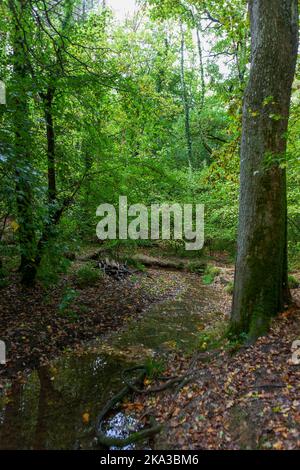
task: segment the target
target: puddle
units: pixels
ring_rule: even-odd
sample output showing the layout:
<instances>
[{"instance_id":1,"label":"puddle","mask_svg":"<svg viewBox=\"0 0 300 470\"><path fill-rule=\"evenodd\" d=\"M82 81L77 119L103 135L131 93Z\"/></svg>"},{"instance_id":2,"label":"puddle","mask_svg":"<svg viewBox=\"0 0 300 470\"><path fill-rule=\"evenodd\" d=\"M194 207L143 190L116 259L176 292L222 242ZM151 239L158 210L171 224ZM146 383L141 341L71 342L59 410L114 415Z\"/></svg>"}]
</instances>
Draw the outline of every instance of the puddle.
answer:
<instances>
[{"instance_id":1,"label":"puddle","mask_svg":"<svg viewBox=\"0 0 300 470\"><path fill-rule=\"evenodd\" d=\"M81 356L76 355L64 356L49 366L41 368L31 374L25 384L14 383L8 400L0 406L0 449L92 449L94 444L97 415L110 398L122 388L121 370L143 363L146 357L163 354L175 348L187 351L194 347L197 343L199 331L207 319L207 302L211 306L214 301L212 297L214 292L201 284L197 276L188 278L189 286L176 300L161 302L150 307L139 320L130 320L121 332L113 334L109 340L99 340L96 349ZM118 437L127 437L129 432L138 430L138 425L133 418L118 411L108 421L105 428L109 436Z\"/></svg>"},{"instance_id":2,"label":"puddle","mask_svg":"<svg viewBox=\"0 0 300 470\"><path fill-rule=\"evenodd\" d=\"M97 414L112 395L122 387L119 371L131 365L119 359L104 355L90 354L81 357L70 357L59 360L50 367L44 367L31 374L25 385L13 384L11 399L0 412L0 449L6 449L92 449L96 424ZM83 417L89 415L89 422L83 423Z\"/></svg>"},{"instance_id":3,"label":"puddle","mask_svg":"<svg viewBox=\"0 0 300 470\"><path fill-rule=\"evenodd\" d=\"M123 412L119 412L109 420L104 427L103 425L103 429L106 435L111 438L122 438L122 439L126 438L133 432L139 431L141 428L140 423L133 417L129 415L125 415ZM132 445L124 446L122 450L134 450L136 446ZM111 447L112 450L119 449L115 447Z\"/></svg>"}]
</instances>

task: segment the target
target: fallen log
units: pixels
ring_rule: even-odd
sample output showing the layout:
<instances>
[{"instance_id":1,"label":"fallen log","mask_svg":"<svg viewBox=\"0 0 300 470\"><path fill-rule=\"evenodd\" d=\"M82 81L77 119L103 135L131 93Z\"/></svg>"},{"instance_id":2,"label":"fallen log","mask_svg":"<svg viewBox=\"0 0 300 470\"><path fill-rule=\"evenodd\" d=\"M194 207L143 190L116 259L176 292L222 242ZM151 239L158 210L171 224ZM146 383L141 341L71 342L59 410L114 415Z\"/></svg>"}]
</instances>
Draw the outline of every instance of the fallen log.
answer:
<instances>
[{"instance_id":1,"label":"fallen log","mask_svg":"<svg viewBox=\"0 0 300 470\"><path fill-rule=\"evenodd\" d=\"M158 267L166 269L170 269L183 270L188 267L188 262L186 261L158 258L142 254L135 254L129 258L147 267ZM108 254L108 249L102 248L91 254L79 259L82 261L100 261L104 254ZM118 256L118 260L121 262L126 262L128 255Z\"/></svg>"},{"instance_id":2,"label":"fallen log","mask_svg":"<svg viewBox=\"0 0 300 470\"><path fill-rule=\"evenodd\" d=\"M141 254L137 254L133 256L132 255L132 259L142 264L147 267L153 267L153 268L157 267L165 269L167 269L184 270L188 265L185 261L166 259L153 257L146 255Z\"/></svg>"}]
</instances>

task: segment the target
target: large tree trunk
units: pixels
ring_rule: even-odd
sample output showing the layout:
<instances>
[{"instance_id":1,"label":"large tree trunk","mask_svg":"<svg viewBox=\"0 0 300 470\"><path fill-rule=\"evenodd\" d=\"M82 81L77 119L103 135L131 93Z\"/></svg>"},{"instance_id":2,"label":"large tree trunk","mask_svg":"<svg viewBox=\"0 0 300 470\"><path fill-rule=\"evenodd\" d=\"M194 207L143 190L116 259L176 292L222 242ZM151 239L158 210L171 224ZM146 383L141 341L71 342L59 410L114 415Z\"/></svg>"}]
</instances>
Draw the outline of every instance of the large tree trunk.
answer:
<instances>
[{"instance_id":1,"label":"large tree trunk","mask_svg":"<svg viewBox=\"0 0 300 470\"><path fill-rule=\"evenodd\" d=\"M231 323L231 329L234 334L247 333L250 340L254 340L268 329L271 317L281 311L289 300L289 292L287 282L287 213L286 174L282 164L285 160L286 142L292 84L294 75L298 48L298 0L249 0L252 43L252 58L249 84L245 93L243 115L243 129L241 149L241 181L238 250L236 266L235 287Z\"/></svg>"}]
</instances>

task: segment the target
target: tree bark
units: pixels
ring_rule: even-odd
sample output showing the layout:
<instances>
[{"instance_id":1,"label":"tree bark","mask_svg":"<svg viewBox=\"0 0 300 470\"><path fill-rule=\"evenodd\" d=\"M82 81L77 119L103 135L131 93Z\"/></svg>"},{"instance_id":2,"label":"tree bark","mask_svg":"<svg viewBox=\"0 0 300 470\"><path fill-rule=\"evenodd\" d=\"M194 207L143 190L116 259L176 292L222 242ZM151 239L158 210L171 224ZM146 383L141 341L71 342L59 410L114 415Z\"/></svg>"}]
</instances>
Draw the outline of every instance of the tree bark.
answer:
<instances>
[{"instance_id":1,"label":"tree bark","mask_svg":"<svg viewBox=\"0 0 300 470\"><path fill-rule=\"evenodd\" d=\"M56 181L55 158L55 137L53 117L53 101L55 93L55 89L53 87L49 87L45 95L43 95L44 100L45 112L46 129L47 141L47 150L48 172L48 200L50 208L55 203L57 194L56 193Z\"/></svg>"},{"instance_id":2,"label":"tree bark","mask_svg":"<svg viewBox=\"0 0 300 470\"><path fill-rule=\"evenodd\" d=\"M234 296L231 320L231 332L235 334L247 333L249 339L254 340L267 331L271 318L283 309L285 304L290 300L287 279L287 210L286 173L282 163L285 162L288 123L292 84L294 76L298 49L298 0L250 0L249 6L250 12L252 47L251 69L249 83L244 97L242 142L241 147L241 180L239 226Z\"/></svg>"},{"instance_id":3,"label":"tree bark","mask_svg":"<svg viewBox=\"0 0 300 470\"><path fill-rule=\"evenodd\" d=\"M27 16L27 4L25 0L20 0L19 4L11 2L9 4L14 22L14 28L12 32L13 56L13 71L14 93L12 101L14 135L15 133L14 149L16 165L16 202L19 226L18 230L21 258L20 270L22 277L22 284L30 286L34 281L36 270L34 260L35 255L36 239L34 226L33 207L33 199L31 183L31 146L30 129L31 125L29 115L28 94L27 85L29 73L28 72L25 47L23 43L22 22L23 18Z\"/></svg>"},{"instance_id":4,"label":"tree bark","mask_svg":"<svg viewBox=\"0 0 300 470\"><path fill-rule=\"evenodd\" d=\"M184 108L185 118L185 132L187 147L187 155L189 168L192 170L192 142L190 126L190 108L188 100L188 96L186 84L185 79L184 56L185 43L184 32L182 24L180 24L181 32L181 77L182 99Z\"/></svg>"},{"instance_id":5,"label":"tree bark","mask_svg":"<svg viewBox=\"0 0 300 470\"><path fill-rule=\"evenodd\" d=\"M203 57L201 39L200 34L200 30L198 24L196 26L197 45L198 49L199 62L201 81L201 89L200 108L199 110L201 114L204 107L205 99L205 83L204 70Z\"/></svg>"}]
</instances>

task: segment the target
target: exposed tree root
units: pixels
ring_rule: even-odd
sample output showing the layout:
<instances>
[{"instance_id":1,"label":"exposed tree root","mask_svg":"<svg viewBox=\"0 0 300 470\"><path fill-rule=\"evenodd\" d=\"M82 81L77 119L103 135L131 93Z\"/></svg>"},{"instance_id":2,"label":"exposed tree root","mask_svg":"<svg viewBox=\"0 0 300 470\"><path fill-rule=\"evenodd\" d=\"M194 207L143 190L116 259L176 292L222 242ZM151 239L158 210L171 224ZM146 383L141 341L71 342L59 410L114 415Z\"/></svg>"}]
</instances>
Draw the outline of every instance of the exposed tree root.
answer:
<instances>
[{"instance_id":1,"label":"exposed tree root","mask_svg":"<svg viewBox=\"0 0 300 470\"><path fill-rule=\"evenodd\" d=\"M154 417L150 416L150 427L140 431L134 432L126 438L120 438L108 437L102 430L102 423L107 414L129 394L133 392L141 394L159 393L177 384L182 384L191 379L192 375L184 377L175 377L169 378L161 377L160 381L167 381L163 385L145 390L141 388L147 373L146 366L138 366L124 370L122 375L126 386L110 400L105 406L98 417L97 424L97 440L99 444L105 447L123 447L143 440L161 432L163 426L156 423ZM140 372L135 380L131 381L125 376L131 372L136 372Z\"/></svg>"},{"instance_id":2,"label":"exposed tree root","mask_svg":"<svg viewBox=\"0 0 300 470\"><path fill-rule=\"evenodd\" d=\"M132 433L126 438L112 438L107 436L102 432L98 433L98 440L101 445L107 447L124 447L131 444L141 441L160 433L163 427L162 425L156 423L155 419L152 417L150 417L150 427L146 429Z\"/></svg>"},{"instance_id":3,"label":"exposed tree root","mask_svg":"<svg viewBox=\"0 0 300 470\"><path fill-rule=\"evenodd\" d=\"M145 394L158 393L168 389L177 384L179 384L183 382L189 381L192 376L192 373L188 376L180 377L174 377L168 378L164 377L160 377L159 380L163 381L167 381L163 385L146 389L141 389L136 386L136 385L131 383L126 377L126 372L129 372L125 370L126 371L123 371L122 377L125 383L131 390L132 391L139 394Z\"/></svg>"}]
</instances>

